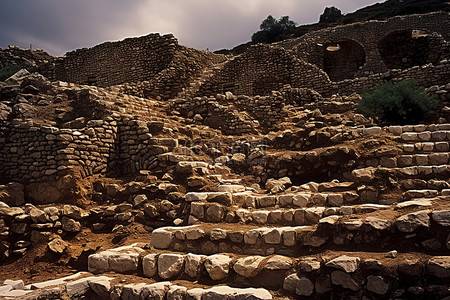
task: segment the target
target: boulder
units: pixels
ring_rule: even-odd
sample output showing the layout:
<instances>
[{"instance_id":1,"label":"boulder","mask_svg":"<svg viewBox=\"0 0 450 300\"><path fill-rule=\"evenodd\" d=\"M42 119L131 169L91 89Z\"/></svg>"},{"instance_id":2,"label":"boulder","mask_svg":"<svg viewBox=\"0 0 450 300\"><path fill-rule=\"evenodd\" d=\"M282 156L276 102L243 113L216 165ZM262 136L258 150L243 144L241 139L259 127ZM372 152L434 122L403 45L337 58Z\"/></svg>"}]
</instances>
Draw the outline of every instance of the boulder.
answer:
<instances>
[{"instance_id":1,"label":"boulder","mask_svg":"<svg viewBox=\"0 0 450 300\"><path fill-rule=\"evenodd\" d=\"M233 267L236 273L247 278L256 276L260 270L260 266L262 262L263 262L265 258L261 256L249 256L247 257L241 258L237 260Z\"/></svg>"},{"instance_id":2,"label":"boulder","mask_svg":"<svg viewBox=\"0 0 450 300\"><path fill-rule=\"evenodd\" d=\"M80 232L82 228L80 222L76 221L75 220L64 216L62 219L62 228L64 231L76 233L74 232Z\"/></svg>"},{"instance_id":3,"label":"boulder","mask_svg":"<svg viewBox=\"0 0 450 300\"><path fill-rule=\"evenodd\" d=\"M325 264L326 266L338 269L346 272L349 273L355 272L358 268L360 260L358 257L351 257L344 255L333 259L329 261Z\"/></svg>"},{"instance_id":4,"label":"boulder","mask_svg":"<svg viewBox=\"0 0 450 300\"><path fill-rule=\"evenodd\" d=\"M190 277L195 279L199 277L200 275L201 269L206 258L207 257L203 255L199 255L188 253L185 257L185 268L184 272Z\"/></svg>"},{"instance_id":5,"label":"boulder","mask_svg":"<svg viewBox=\"0 0 450 300\"><path fill-rule=\"evenodd\" d=\"M52 251L56 253L63 253L66 248L68 247L68 243L58 237L54 239L48 243L48 248Z\"/></svg>"},{"instance_id":6,"label":"boulder","mask_svg":"<svg viewBox=\"0 0 450 300\"><path fill-rule=\"evenodd\" d=\"M386 294L389 289L389 284L384 281L383 277L379 276L369 275L367 278L367 290L371 292L375 293L379 295L383 295Z\"/></svg>"},{"instance_id":7,"label":"boulder","mask_svg":"<svg viewBox=\"0 0 450 300\"><path fill-rule=\"evenodd\" d=\"M314 291L314 284L309 279L305 277L301 277L297 282L295 293L300 296L305 296L307 297L312 295Z\"/></svg>"},{"instance_id":8,"label":"boulder","mask_svg":"<svg viewBox=\"0 0 450 300\"><path fill-rule=\"evenodd\" d=\"M435 277L444 279L449 278L450 278L450 256L437 256L430 259L427 264L427 269L428 273Z\"/></svg>"},{"instance_id":9,"label":"boulder","mask_svg":"<svg viewBox=\"0 0 450 300\"><path fill-rule=\"evenodd\" d=\"M172 279L177 277L180 273L182 269L184 264L185 257L184 255L176 254L161 254L158 258L158 275L163 279Z\"/></svg>"},{"instance_id":10,"label":"boulder","mask_svg":"<svg viewBox=\"0 0 450 300\"><path fill-rule=\"evenodd\" d=\"M334 285L339 285L347 289L349 289L353 291L357 291L361 288L359 284L351 277L351 275L345 272L339 271L333 271L331 274L331 280Z\"/></svg>"},{"instance_id":11,"label":"boulder","mask_svg":"<svg viewBox=\"0 0 450 300\"><path fill-rule=\"evenodd\" d=\"M158 254L149 254L145 256L144 256L142 260L143 272L144 276L151 278L152 277L158 272L157 263L157 258Z\"/></svg>"},{"instance_id":12,"label":"boulder","mask_svg":"<svg viewBox=\"0 0 450 300\"><path fill-rule=\"evenodd\" d=\"M233 259L228 256L224 255L211 255L206 258L204 265L206 270L211 278L211 279L216 280L221 280L225 279L228 275L230 267L230 264L232 260Z\"/></svg>"},{"instance_id":13,"label":"boulder","mask_svg":"<svg viewBox=\"0 0 450 300\"><path fill-rule=\"evenodd\" d=\"M396 225L399 231L409 233L414 232L417 228L422 227L429 227L430 225L430 219L427 211L419 211L417 212L413 212L402 216L398 218L395 222Z\"/></svg>"}]
</instances>

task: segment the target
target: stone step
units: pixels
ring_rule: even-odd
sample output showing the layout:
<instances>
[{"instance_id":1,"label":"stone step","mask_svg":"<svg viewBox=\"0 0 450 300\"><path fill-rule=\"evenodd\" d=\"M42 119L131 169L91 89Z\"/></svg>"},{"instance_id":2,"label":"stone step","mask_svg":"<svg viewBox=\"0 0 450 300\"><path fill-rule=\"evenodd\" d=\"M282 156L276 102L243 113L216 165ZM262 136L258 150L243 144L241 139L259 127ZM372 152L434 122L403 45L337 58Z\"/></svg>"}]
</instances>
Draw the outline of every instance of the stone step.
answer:
<instances>
[{"instance_id":1,"label":"stone step","mask_svg":"<svg viewBox=\"0 0 450 300\"><path fill-rule=\"evenodd\" d=\"M54 286L45 286L31 290L29 289L19 289L7 291L0 286L0 297L6 297L6 299L25 299L25 295L29 299L99 299L124 300L157 299L177 300L181 299L190 300L199 300L206 299L210 300L219 299L227 300L236 299L246 299L265 300L274 299L272 295L267 289L261 288L238 288L225 285L218 286L202 285L191 282L187 283L178 281L173 282L167 281L157 281L151 280L137 276L125 276L119 272L115 273L109 271L107 276L101 275L93 276L89 273L84 274L85 277L76 280L56 279L61 284ZM174 262L173 255L167 254L165 256L161 253L160 258L161 262L159 267L167 267L166 272L161 274L172 273L177 270L176 262L167 266L167 263ZM220 270L215 270L214 274L220 273ZM39 287L39 283L34 285Z\"/></svg>"},{"instance_id":2,"label":"stone step","mask_svg":"<svg viewBox=\"0 0 450 300\"><path fill-rule=\"evenodd\" d=\"M258 209L244 209L234 206L230 207L225 205L214 203L192 202L190 208L190 216L189 223L194 224L198 221L212 223L218 223L222 222L231 223L237 223L270 224L296 226L318 224L319 218L310 218L306 220L299 216L304 216L307 212L312 211L316 213L322 212L321 217L327 217L333 215L350 215L354 213L367 213L383 209L391 208L387 205L373 204L354 205L352 206L328 207L292 208ZM315 221L317 223L311 223Z\"/></svg>"},{"instance_id":3,"label":"stone step","mask_svg":"<svg viewBox=\"0 0 450 300\"><path fill-rule=\"evenodd\" d=\"M408 178L412 179L416 178L418 179L437 178L441 178L447 180L450 174L450 165L446 164L441 165L425 166L394 167L373 167L373 166L362 168L358 168L353 170L351 174L354 181L361 183L372 183L381 178L387 178L387 176L395 176L401 179L405 179Z\"/></svg>"},{"instance_id":4,"label":"stone step","mask_svg":"<svg viewBox=\"0 0 450 300\"><path fill-rule=\"evenodd\" d=\"M428 166L445 165L449 163L450 153L446 152L441 152L439 153L421 154L401 155L396 158L398 167L419 166Z\"/></svg>"},{"instance_id":5,"label":"stone step","mask_svg":"<svg viewBox=\"0 0 450 300\"><path fill-rule=\"evenodd\" d=\"M233 253L251 255L266 255L277 254L289 256L293 256L311 251L316 248L330 247L345 249L349 246L353 249L362 248L370 246L380 250L396 245L403 248L414 249L425 253L431 251L446 252L450 247L450 210L423 210L422 202L408 203L386 213L379 211L361 216L331 216L322 218L323 210L310 211L304 210L294 217L319 224L311 226L260 227L242 224L238 228L224 224L200 224L183 227L164 227L154 230L152 234L151 245L156 249L169 249L174 251L210 254L222 251ZM401 212L406 208L410 213Z\"/></svg>"},{"instance_id":6,"label":"stone step","mask_svg":"<svg viewBox=\"0 0 450 300\"><path fill-rule=\"evenodd\" d=\"M441 194L438 190L428 189L423 189L421 190L409 190L407 191L403 194L405 199L420 198L433 198L438 196ZM446 193L445 191L444 189L444 193Z\"/></svg>"},{"instance_id":7,"label":"stone step","mask_svg":"<svg viewBox=\"0 0 450 300\"><path fill-rule=\"evenodd\" d=\"M213 202L228 205L236 204L246 208L265 208L274 207L291 208L306 207L316 205L339 206L358 202L360 195L355 191L329 193L325 192L321 193L309 192L299 192L276 195L265 194L261 195L252 193L250 188L233 186L232 188L226 188L222 186L222 192L188 192L185 196L185 201L190 202Z\"/></svg>"},{"instance_id":8,"label":"stone step","mask_svg":"<svg viewBox=\"0 0 450 300\"><path fill-rule=\"evenodd\" d=\"M446 141L443 141L439 142L419 142L412 144L402 144L401 149L406 153L421 153L442 152L449 152L450 150L450 143Z\"/></svg>"},{"instance_id":9,"label":"stone step","mask_svg":"<svg viewBox=\"0 0 450 300\"><path fill-rule=\"evenodd\" d=\"M332 292L333 288L341 287L349 291L379 295L388 295L398 292L399 287L405 287L403 292L410 291L409 287L415 287L417 279L425 279L430 284L441 284L442 288L446 289L445 283L450 277L450 256L426 256L422 254L400 253L396 251L390 251L383 253L359 252L342 252L328 251L317 255L310 255L294 258L278 255L266 256L238 256L227 253L209 255L201 255L180 253L154 252L141 256L139 263L132 262L135 267L134 272L145 277L160 280L182 279L198 283L207 282L237 284L244 287L248 285L262 287L269 290L282 290L284 294L291 294L301 296L323 296ZM113 272L121 272L114 269L104 267L103 260L114 261L118 259L109 256L108 250L89 256L89 270L94 273ZM122 299L129 293L142 295L144 283L135 285L125 284L122 290ZM266 289L251 289L252 293L271 295ZM168 281L150 284L152 287L167 285ZM128 259L125 254L122 261L125 266ZM205 292L211 289L196 289L196 292ZM237 289L233 292L249 291L249 289ZM205 297L199 298L189 298L189 290L187 299L210 299ZM232 289L226 286L221 288L227 290ZM211 299L222 299L217 296ZM409 280L400 279L405 277Z\"/></svg>"},{"instance_id":10,"label":"stone step","mask_svg":"<svg viewBox=\"0 0 450 300\"><path fill-rule=\"evenodd\" d=\"M386 130L391 133L395 135L400 135L403 133L407 133L412 132L419 133L427 131L432 132L437 131L450 130L450 124L431 124L427 125L422 124L418 125L414 125L396 126L390 126L383 128Z\"/></svg>"}]
</instances>

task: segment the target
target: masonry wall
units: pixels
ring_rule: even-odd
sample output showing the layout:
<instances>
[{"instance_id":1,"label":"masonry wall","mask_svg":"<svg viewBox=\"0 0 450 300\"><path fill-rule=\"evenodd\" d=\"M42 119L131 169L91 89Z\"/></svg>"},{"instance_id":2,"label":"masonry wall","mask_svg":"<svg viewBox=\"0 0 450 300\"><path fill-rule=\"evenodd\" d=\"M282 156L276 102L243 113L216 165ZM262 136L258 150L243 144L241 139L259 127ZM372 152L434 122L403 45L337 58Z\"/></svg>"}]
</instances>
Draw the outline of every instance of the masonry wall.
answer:
<instances>
[{"instance_id":1,"label":"masonry wall","mask_svg":"<svg viewBox=\"0 0 450 300\"><path fill-rule=\"evenodd\" d=\"M171 61L178 45L177 40L171 35L150 34L139 38L129 38L119 42L107 42L88 49L80 49L68 53L62 58L57 61L55 71L55 77L62 81L101 86L103 87L120 84L119 83L141 81L146 80L154 76L166 67Z\"/></svg>"},{"instance_id":2,"label":"masonry wall","mask_svg":"<svg viewBox=\"0 0 450 300\"><path fill-rule=\"evenodd\" d=\"M286 49L291 49L295 51L297 56L302 59L317 66L322 67L324 53L326 45L333 44L343 41L353 41L359 44L364 50L366 57L365 63L354 77L368 75L381 72L386 72L388 69L384 62L379 50L380 43L383 39L392 34L404 31L421 30L430 34L435 32L441 35L444 40L449 41L450 37L450 14L443 12L437 12L428 14L403 16L396 17L383 21L375 21L363 22L329 28L324 29L309 33L299 38L278 43L277 45ZM432 42L432 48L428 50L431 52L438 52L441 50L437 44Z\"/></svg>"},{"instance_id":3,"label":"masonry wall","mask_svg":"<svg viewBox=\"0 0 450 300\"><path fill-rule=\"evenodd\" d=\"M298 59L292 53L282 48L266 45L259 44L252 47L243 54L227 62L223 68L217 71L213 77L201 87L197 94L209 96L229 91L236 95L268 95L272 91L281 89L286 83L296 87L311 88L325 84L329 81L327 74L315 66Z\"/></svg>"}]
</instances>

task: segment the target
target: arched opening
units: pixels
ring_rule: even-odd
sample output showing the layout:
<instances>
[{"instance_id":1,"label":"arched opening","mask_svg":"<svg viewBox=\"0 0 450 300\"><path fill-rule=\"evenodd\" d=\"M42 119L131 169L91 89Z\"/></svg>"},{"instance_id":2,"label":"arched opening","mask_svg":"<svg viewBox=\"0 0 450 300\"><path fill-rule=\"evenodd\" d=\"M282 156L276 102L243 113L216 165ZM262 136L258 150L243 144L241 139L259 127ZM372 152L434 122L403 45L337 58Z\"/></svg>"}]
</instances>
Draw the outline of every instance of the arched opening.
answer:
<instances>
[{"instance_id":1,"label":"arched opening","mask_svg":"<svg viewBox=\"0 0 450 300\"><path fill-rule=\"evenodd\" d=\"M360 67L364 65L366 58L365 52L362 46L357 42L350 40L346 40L335 43L329 43L324 45L324 65L323 63L324 70L329 76L332 81L340 81L346 79L353 79Z\"/></svg>"},{"instance_id":2,"label":"arched opening","mask_svg":"<svg viewBox=\"0 0 450 300\"><path fill-rule=\"evenodd\" d=\"M403 69L426 64L432 62L429 61L430 47L430 35L423 31L419 30L409 30L405 31L395 32L388 35L379 42L378 46L380 54L388 69Z\"/></svg>"}]
</instances>

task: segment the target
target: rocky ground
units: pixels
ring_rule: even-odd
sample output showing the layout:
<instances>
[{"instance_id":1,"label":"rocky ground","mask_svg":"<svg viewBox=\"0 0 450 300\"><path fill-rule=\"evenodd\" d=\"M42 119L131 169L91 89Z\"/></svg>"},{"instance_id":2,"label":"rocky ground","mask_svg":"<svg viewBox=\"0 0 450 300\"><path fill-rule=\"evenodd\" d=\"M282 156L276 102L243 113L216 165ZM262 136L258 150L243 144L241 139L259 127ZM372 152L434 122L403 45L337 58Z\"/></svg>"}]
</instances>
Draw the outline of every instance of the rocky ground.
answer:
<instances>
[{"instance_id":1,"label":"rocky ground","mask_svg":"<svg viewBox=\"0 0 450 300\"><path fill-rule=\"evenodd\" d=\"M0 134L3 178L0 187L0 282L0 296L22 299L255 299L343 298L348 299L442 299L450 296L450 207L448 203L450 195L450 123L381 127L354 111L360 95L336 96L325 99L312 92L286 88L266 97L245 97L230 94L169 101L160 101L123 94L121 87L102 88L50 81L40 75L32 74L16 78L5 84L0 83ZM52 146L58 147L58 156L49 158ZM24 180L10 180L20 174Z\"/></svg>"}]
</instances>

